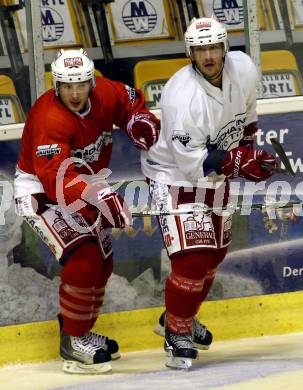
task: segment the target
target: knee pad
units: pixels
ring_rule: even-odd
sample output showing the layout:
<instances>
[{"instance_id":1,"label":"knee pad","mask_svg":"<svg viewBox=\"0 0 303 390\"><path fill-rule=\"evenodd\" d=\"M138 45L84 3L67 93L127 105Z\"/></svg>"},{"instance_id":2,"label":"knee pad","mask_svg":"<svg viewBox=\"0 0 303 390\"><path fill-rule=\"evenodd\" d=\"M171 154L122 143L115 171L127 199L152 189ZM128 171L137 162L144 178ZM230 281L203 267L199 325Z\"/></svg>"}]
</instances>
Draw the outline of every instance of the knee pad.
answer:
<instances>
[{"instance_id":1,"label":"knee pad","mask_svg":"<svg viewBox=\"0 0 303 390\"><path fill-rule=\"evenodd\" d=\"M172 271L179 275L191 279L203 279L206 275L208 271L211 264L213 252L211 249L206 249L193 252L186 251L177 255L171 256Z\"/></svg>"},{"instance_id":2,"label":"knee pad","mask_svg":"<svg viewBox=\"0 0 303 390\"><path fill-rule=\"evenodd\" d=\"M97 244L93 242L86 242L78 246L68 258L63 269L61 273L61 277L62 283L67 283L79 287L91 287L96 286L100 277L102 273L103 261L101 253Z\"/></svg>"}]
</instances>

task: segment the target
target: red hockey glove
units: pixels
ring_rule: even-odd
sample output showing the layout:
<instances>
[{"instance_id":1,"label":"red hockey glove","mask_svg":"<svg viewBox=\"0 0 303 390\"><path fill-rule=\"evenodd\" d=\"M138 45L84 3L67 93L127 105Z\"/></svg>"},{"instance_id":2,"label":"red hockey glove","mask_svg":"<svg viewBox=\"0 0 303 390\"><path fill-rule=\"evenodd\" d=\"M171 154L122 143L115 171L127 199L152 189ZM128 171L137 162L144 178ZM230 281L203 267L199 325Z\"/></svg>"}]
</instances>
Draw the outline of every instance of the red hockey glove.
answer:
<instances>
[{"instance_id":1,"label":"red hockey glove","mask_svg":"<svg viewBox=\"0 0 303 390\"><path fill-rule=\"evenodd\" d=\"M221 163L220 168L221 173L222 173L229 178L242 177L251 181L259 182L268 178L275 172L276 164L276 160L274 156L267 152L263 150L255 150L251 147L237 147L230 151L227 151L225 158Z\"/></svg>"},{"instance_id":2,"label":"red hockey glove","mask_svg":"<svg viewBox=\"0 0 303 390\"><path fill-rule=\"evenodd\" d=\"M243 137L240 141L239 144L239 146L252 146L254 141L254 138L255 134L258 130L257 122L253 122L244 128L244 132Z\"/></svg>"},{"instance_id":3,"label":"red hockey glove","mask_svg":"<svg viewBox=\"0 0 303 390\"><path fill-rule=\"evenodd\" d=\"M127 128L127 133L130 138L137 147L144 150L148 150L158 140L160 129L160 120L151 113L143 113L141 114L134 114L128 123Z\"/></svg>"},{"instance_id":4,"label":"red hockey glove","mask_svg":"<svg viewBox=\"0 0 303 390\"><path fill-rule=\"evenodd\" d=\"M98 185L96 185L91 188L83 195L83 199L96 207L100 212L101 222L102 228L123 228L132 224L132 217L126 203L120 195L116 192L112 191L110 187L106 187Z\"/></svg>"}]
</instances>

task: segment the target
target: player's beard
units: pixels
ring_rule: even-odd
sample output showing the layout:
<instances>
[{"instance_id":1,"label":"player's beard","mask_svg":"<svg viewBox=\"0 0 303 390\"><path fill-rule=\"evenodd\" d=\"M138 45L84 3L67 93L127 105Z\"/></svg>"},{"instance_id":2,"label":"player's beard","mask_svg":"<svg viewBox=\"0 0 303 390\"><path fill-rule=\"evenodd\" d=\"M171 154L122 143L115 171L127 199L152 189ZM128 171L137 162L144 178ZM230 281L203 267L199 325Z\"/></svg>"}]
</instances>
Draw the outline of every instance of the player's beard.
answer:
<instances>
[{"instance_id":1,"label":"player's beard","mask_svg":"<svg viewBox=\"0 0 303 390\"><path fill-rule=\"evenodd\" d=\"M211 82L215 80L216 80L221 77L223 71L224 65L224 63L222 63L221 69L216 74L212 76L208 76L208 75L200 71L203 76L207 81Z\"/></svg>"},{"instance_id":2,"label":"player's beard","mask_svg":"<svg viewBox=\"0 0 303 390\"><path fill-rule=\"evenodd\" d=\"M192 61L192 65L194 70L202 76L209 82L210 82L212 85L214 81L221 78L223 72L225 60L225 55L224 55L221 66L220 70L215 74L211 76L208 75L200 69L197 65L195 61Z\"/></svg>"}]
</instances>

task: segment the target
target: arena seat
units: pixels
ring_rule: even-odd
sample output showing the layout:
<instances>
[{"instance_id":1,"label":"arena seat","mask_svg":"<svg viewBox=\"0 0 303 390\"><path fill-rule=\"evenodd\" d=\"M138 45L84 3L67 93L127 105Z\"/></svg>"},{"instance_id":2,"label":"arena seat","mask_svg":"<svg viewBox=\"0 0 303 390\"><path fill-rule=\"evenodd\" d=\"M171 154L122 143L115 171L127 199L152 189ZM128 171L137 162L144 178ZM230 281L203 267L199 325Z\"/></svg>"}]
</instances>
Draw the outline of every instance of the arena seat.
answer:
<instances>
[{"instance_id":1,"label":"arena seat","mask_svg":"<svg viewBox=\"0 0 303 390\"><path fill-rule=\"evenodd\" d=\"M140 61L135 65L134 70L134 81L136 88L140 88L143 92L146 100L147 106L151 109L158 109L160 104L161 94L163 88L168 79L182 67L189 64L190 60L187 58L179 58L175 59L153 60L148 60Z\"/></svg>"},{"instance_id":2,"label":"arena seat","mask_svg":"<svg viewBox=\"0 0 303 390\"><path fill-rule=\"evenodd\" d=\"M14 83L10 77L6 75L0 75L0 125L7 124L19 123L24 122L25 116L21 103L17 95Z\"/></svg>"},{"instance_id":3,"label":"arena seat","mask_svg":"<svg viewBox=\"0 0 303 390\"><path fill-rule=\"evenodd\" d=\"M97 69L95 69L95 76L98 77L103 77L103 76L102 72Z\"/></svg>"},{"instance_id":4,"label":"arena seat","mask_svg":"<svg viewBox=\"0 0 303 390\"><path fill-rule=\"evenodd\" d=\"M15 86L13 81L9 76L5 75L0 75L0 93L5 94L7 94L16 95L16 91Z\"/></svg>"},{"instance_id":5,"label":"arena seat","mask_svg":"<svg viewBox=\"0 0 303 390\"><path fill-rule=\"evenodd\" d=\"M52 88L52 75L50 71L48 71L44 73L45 81L45 89L46 91Z\"/></svg>"},{"instance_id":6,"label":"arena seat","mask_svg":"<svg viewBox=\"0 0 303 390\"><path fill-rule=\"evenodd\" d=\"M275 50L271 51L266 51L261 53L262 80L263 90L263 98L269 98L302 95L303 93L303 89L302 76L299 70L294 54L286 50Z\"/></svg>"}]
</instances>

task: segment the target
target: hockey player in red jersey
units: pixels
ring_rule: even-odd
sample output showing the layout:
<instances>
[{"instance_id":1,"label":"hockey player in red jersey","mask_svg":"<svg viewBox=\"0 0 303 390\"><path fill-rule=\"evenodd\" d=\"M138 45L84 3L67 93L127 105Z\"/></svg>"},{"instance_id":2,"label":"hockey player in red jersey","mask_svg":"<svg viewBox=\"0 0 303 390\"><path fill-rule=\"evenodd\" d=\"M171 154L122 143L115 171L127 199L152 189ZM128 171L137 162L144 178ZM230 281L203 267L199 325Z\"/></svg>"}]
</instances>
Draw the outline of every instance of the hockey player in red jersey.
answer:
<instances>
[{"instance_id":1,"label":"hockey player in red jersey","mask_svg":"<svg viewBox=\"0 0 303 390\"><path fill-rule=\"evenodd\" d=\"M195 318L201 304L206 298L213 282L219 265L224 259L231 240L231 216L214 212L203 212L203 208L221 207L227 205L229 194L229 179L240 177L256 182L264 180L271 176L275 171L276 164L275 157L263 150L255 150L253 146L253 135L257 130L256 94L257 72L254 64L249 56L239 51L228 52L227 29L214 18L201 18L192 20L185 34L185 42L186 52L192 63L184 67L172 76L163 89L161 101L161 131L158 142L147 151L142 152L142 169L150 184L150 190L155 208L164 211L175 208L184 209L198 209L194 215L160 216L159 221L167 251L171 261L172 270L166 281L165 294L166 312L161 315L157 332L165 335L164 347L167 352L166 366L186 369L192 365L192 360L197 358L198 353L197 348L206 349L212 341L211 333ZM197 217L198 210L203 216Z\"/></svg>"},{"instance_id":2,"label":"hockey player in red jersey","mask_svg":"<svg viewBox=\"0 0 303 390\"><path fill-rule=\"evenodd\" d=\"M106 180L106 174L100 178L97 174L105 171L109 164L112 150L112 133L114 125L126 131L135 146L147 150L157 141L159 132L159 120L146 109L142 92L119 82L112 81L103 77L95 79L93 61L89 59L83 49L77 50L60 50L52 65L53 89L45 93L36 101L29 114L24 129L20 156L16 171L15 186L16 210L50 248L60 263L64 266L61 273L59 322L60 326L60 354L64 361L63 370L69 372L85 372L102 373L111 370L110 359L119 357L119 348L116 341L91 332L102 305L105 287L113 267L113 257L110 239L105 229L113 227L122 228L131 224L131 216L127 206L119 194L111 189Z\"/></svg>"}]
</instances>

